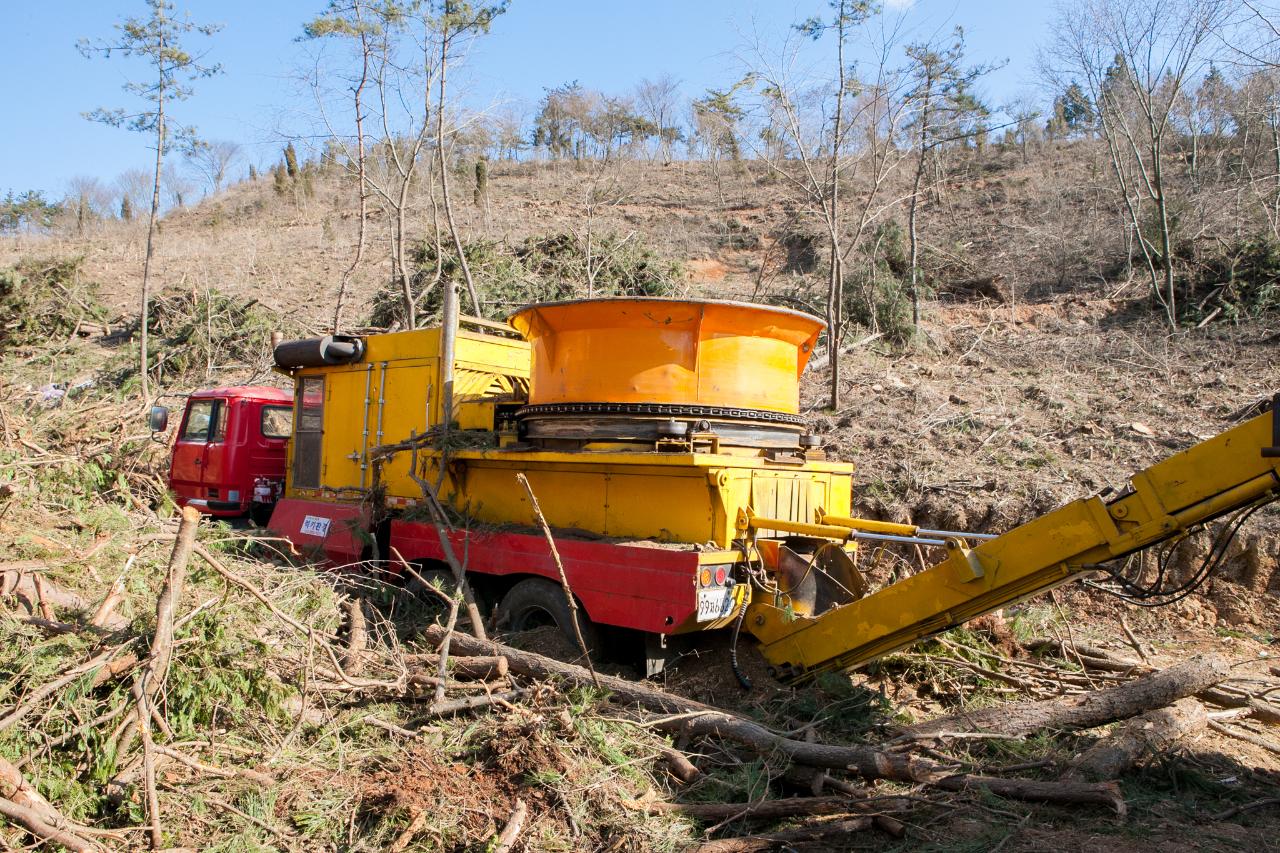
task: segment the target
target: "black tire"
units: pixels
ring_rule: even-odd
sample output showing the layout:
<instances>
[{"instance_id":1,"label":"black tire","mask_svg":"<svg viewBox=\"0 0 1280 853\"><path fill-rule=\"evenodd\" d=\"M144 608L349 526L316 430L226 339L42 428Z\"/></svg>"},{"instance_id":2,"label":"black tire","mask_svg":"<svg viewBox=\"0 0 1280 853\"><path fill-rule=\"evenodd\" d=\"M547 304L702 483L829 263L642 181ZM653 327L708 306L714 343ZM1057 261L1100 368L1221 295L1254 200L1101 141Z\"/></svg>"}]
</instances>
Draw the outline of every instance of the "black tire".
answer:
<instances>
[{"instance_id":1,"label":"black tire","mask_svg":"<svg viewBox=\"0 0 1280 853\"><path fill-rule=\"evenodd\" d=\"M522 631L553 624L566 636L573 647L578 649L578 641L574 626L574 619L561 586L543 578L529 578L515 584L504 596L498 610L497 624L508 631ZM577 610L577 623L588 650L594 654L600 647L597 630L580 605Z\"/></svg>"}]
</instances>

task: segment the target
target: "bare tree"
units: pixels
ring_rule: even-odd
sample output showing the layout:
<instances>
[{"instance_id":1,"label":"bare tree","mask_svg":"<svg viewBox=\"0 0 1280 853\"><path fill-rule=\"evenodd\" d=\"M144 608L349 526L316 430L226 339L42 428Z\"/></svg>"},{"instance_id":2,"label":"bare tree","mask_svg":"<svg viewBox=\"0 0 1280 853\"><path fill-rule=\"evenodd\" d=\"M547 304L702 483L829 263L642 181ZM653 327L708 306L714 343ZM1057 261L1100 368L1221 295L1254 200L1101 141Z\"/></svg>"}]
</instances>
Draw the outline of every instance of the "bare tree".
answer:
<instances>
[{"instance_id":1,"label":"bare tree","mask_svg":"<svg viewBox=\"0 0 1280 853\"><path fill-rule=\"evenodd\" d=\"M869 4L847 0L832 0L833 17L828 21L811 19L796 29L809 38L833 37L833 76L815 81L797 72L800 45L789 39L777 57L760 44L753 49L750 79L758 84L762 148L756 153L823 225L829 246L825 307L830 355L829 407L838 408L841 401L840 349L843 342L846 270L851 253L858 247L869 228L899 204L902 198L885 198L886 183L907 155L895 143L911 104L903 95L903 76L889 65L896 46L897 31L866 27L874 14ZM853 78L846 56L851 38L859 31L868 34L876 61L870 73ZM857 182L857 195L841 192Z\"/></svg>"},{"instance_id":2,"label":"bare tree","mask_svg":"<svg viewBox=\"0 0 1280 853\"><path fill-rule=\"evenodd\" d=\"M140 329L140 391L144 400L150 397L148 339L150 279L157 219L159 215L162 172L166 150L171 143L190 148L195 139L194 129L177 124L166 112L172 103L188 98L192 93L189 81L219 73L221 67L204 63L201 56L194 56L183 49L182 38L194 32L208 36L218 31L218 26L193 24L188 17L175 18L173 4L167 0L148 0L150 14L145 18L129 18L116 26L120 33L114 39L96 41L82 40L77 44L83 55L141 57L155 75L146 82L125 84L126 91L142 98L147 105L137 112L99 108L84 115L91 120L151 135L155 144L155 160L141 294Z\"/></svg>"},{"instance_id":3,"label":"bare tree","mask_svg":"<svg viewBox=\"0 0 1280 853\"><path fill-rule=\"evenodd\" d=\"M528 147L528 136L526 132L527 112L522 106L515 104L506 104L491 117L493 143L495 147L496 159L515 160L519 158L521 151Z\"/></svg>"},{"instance_id":4,"label":"bare tree","mask_svg":"<svg viewBox=\"0 0 1280 853\"><path fill-rule=\"evenodd\" d=\"M94 224L113 215L113 200L112 193L97 177L87 176L75 176L68 181L67 189L62 206L74 223L76 234L82 236Z\"/></svg>"},{"instance_id":5,"label":"bare tree","mask_svg":"<svg viewBox=\"0 0 1280 853\"><path fill-rule=\"evenodd\" d=\"M142 169L132 168L126 170L116 177L113 183L116 195L119 200L118 209L128 208L134 211L142 210L152 187L152 176Z\"/></svg>"},{"instance_id":6,"label":"bare tree","mask_svg":"<svg viewBox=\"0 0 1280 853\"><path fill-rule=\"evenodd\" d=\"M169 206L175 208L182 208L197 188L194 182L172 163L165 163L161 178L161 183Z\"/></svg>"},{"instance_id":7,"label":"bare tree","mask_svg":"<svg viewBox=\"0 0 1280 853\"><path fill-rule=\"evenodd\" d=\"M466 0L440 0L440 14L437 20L439 29L439 69L436 125L436 151L443 208L471 302L477 316L483 316L483 308L472 276L458 228L453 214L445 146L445 117L447 101L447 73L452 52L457 52L466 45L468 39L488 31L494 19L505 12L508 4L506 0L490 5L474 5Z\"/></svg>"},{"instance_id":8,"label":"bare tree","mask_svg":"<svg viewBox=\"0 0 1280 853\"><path fill-rule=\"evenodd\" d=\"M1225 24L1233 6L1228 0L1082 0L1060 6L1053 37L1043 63L1051 79L1059 83L1078 75L1094 101L1120 199L1148 274L1153 297L1160 303L1170 327L1176 327L1178 319L1171 202L1174 191L1166 173L1176 104L1218 47L1213 38Z\"/></svg>"},{"instance_id":9,"label":"bare tree","mask_svg":"<svg viewBox=\"0 0 1280 853\"><path fill-rule=\"evenodd\" d=\"M358 200L357 239L350 262L343 272L335 300L332 327L335 334L339 331L344 300L349 283L362 261L366 242L369 190L367 170L364 96L369 80L374 37L381 34L378 17L364 0L331 0L324 13L304 25L304 35L309 39L344 38L354 45L359 71L349 82L355 131L355 152L351 152L345 140L330 130L331 147L344 154L347 166L353 163ZM314 85L319 88L318 73Z\"/></svg>"},{"instance_id":10,"label":"bare tree","mask_svg":"<svg viewBox=\"0 0 1280 853\"><path fill-rule=\"evenodd\" d=\"M664 73L655 79L642 79L635 89L635 101L641 115L650 122L657 141L658 152L664 165L672 162L672 145L682 137L677 121L680 104L680 82L669 74Z\"/></svg>"},{"instance_id":11,"label":"bare tree","mask_svg":"<svg viewBox=\"0 0 1280 853\"><path fill-rule=\"evenodd\" d=\"M193 166L204 178L210 191L217 193L221 190L229 172L241 160L242 150L240 144L227 140L202 141L192 146L185 154Z\"/></svg>"}]
</instances>

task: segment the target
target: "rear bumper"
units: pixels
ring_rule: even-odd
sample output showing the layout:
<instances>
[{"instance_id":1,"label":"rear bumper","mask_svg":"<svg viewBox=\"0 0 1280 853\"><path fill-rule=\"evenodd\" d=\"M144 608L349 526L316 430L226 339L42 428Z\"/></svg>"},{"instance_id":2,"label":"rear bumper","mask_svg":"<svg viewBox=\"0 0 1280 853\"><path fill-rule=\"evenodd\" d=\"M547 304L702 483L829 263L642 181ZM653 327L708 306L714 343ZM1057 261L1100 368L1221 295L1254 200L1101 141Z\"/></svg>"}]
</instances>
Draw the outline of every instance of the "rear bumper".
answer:
<instances>
[{"instance_id":1,"label":"rear bumper","mask_svg":"<svg viewBox=\"0 0 1280 853\"><path fill-rule=\"evenodd\" d=\"M183 492L204 491L200 489L171 485L170 487L174 494L175 501L179 507L190 506L209 516L229 518L243 516L249 512L250 505L248 500L228 501L209 499L191 494L183 494Z\"/></svg>"}]
</instances>

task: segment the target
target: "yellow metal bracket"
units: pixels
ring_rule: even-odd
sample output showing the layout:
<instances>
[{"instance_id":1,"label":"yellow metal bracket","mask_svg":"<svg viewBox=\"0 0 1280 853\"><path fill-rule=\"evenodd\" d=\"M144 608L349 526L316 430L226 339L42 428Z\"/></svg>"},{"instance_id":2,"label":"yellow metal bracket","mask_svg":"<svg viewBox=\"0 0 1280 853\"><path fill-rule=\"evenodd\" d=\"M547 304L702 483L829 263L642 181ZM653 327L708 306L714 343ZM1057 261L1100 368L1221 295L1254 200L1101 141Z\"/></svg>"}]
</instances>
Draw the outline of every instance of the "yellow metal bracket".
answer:
<instances>
[{"instance_id":1,"label":"yellow metal bracket","mask_svg":"<svg viewBox=\"0 0 1280 853\"><path fill-rule=\"evenodd\" d=\"M985 577L985 569L977 554L963 544L960 540L952 538L946 540L946 546L948 553L947 561L954 569L958 580L964 584Z\"/></svg>"}]
</instances>

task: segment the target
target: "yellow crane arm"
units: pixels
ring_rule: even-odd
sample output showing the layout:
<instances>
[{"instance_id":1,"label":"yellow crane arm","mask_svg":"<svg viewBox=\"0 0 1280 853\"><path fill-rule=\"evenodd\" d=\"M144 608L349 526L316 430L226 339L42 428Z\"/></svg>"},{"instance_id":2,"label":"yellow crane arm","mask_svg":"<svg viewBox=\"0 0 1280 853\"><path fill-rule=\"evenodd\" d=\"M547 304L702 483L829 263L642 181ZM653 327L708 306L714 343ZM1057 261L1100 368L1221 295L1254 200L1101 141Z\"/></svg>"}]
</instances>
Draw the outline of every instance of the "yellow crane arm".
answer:
<instances>
[{"instance_id":1,"label":"yellow crane arm","mask_svg":"<svg viewBox=\"0 0 1280 853\"><path fill-rule=\"evenodd\" d=\"M1280 398L1278 394L1268 412L1134 474L1128 491L1113 497L1096 496L1078 500L971 548L962 538L946 538L947 557L936 565L857 600L812 617L796 616L779 599L757 593L747 612L744 626L761 641L763 654L782 678L804 678L822 672L858 665L1095 570L1098 565L1171 539L1220 516L1280 497ZM822 517L813 535L846 540L856 529L838 522L849 520ZM761 518L759 526L769 528L772 522Z\"/></svg>"}]
</instances>

